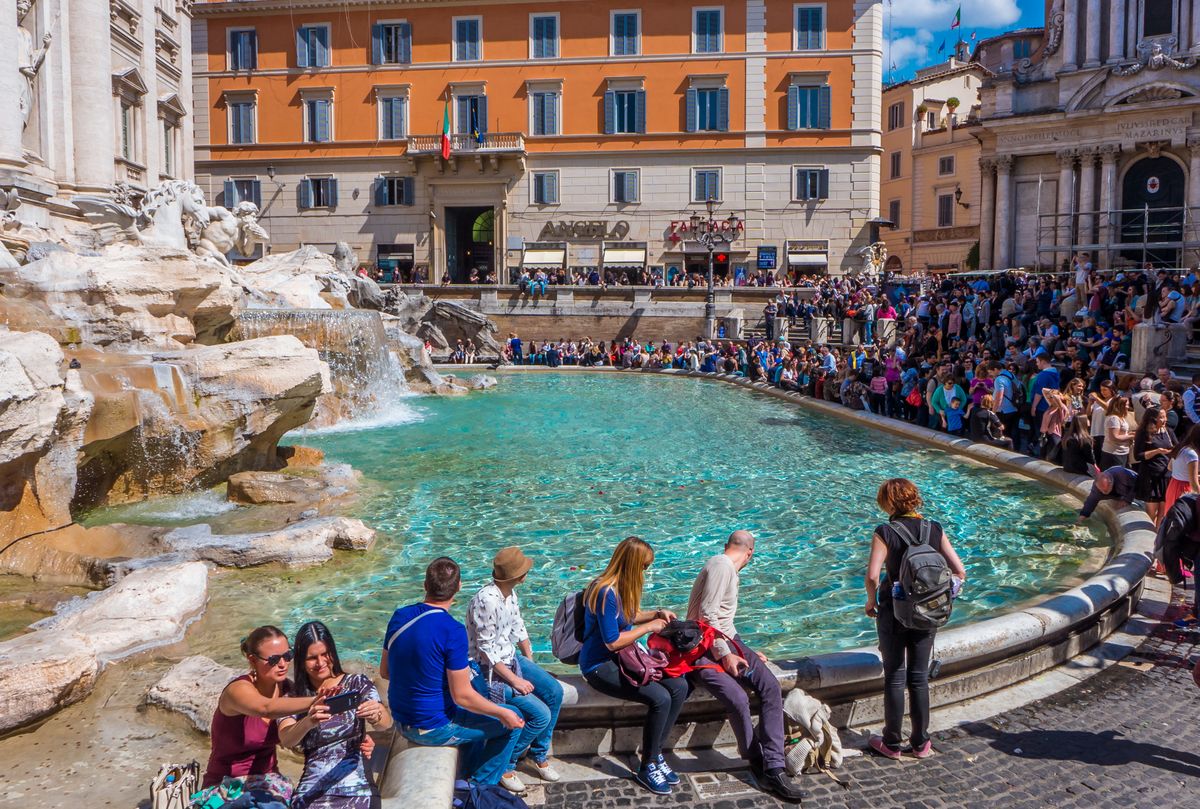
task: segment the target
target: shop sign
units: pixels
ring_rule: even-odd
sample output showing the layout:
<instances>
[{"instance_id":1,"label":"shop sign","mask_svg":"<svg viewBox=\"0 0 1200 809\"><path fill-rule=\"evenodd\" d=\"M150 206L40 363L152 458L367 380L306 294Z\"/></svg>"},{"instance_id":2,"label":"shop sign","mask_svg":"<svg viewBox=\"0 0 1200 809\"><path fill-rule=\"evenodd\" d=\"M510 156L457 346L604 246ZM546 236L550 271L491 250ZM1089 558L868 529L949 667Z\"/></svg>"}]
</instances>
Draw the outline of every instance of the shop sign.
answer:
<instances>
[{"instance_id":1,"label":"shop sign","mask_svg":"<svg viewBox=\"0 0 1200 809\"><path fill-rule=\"evenodd\" d=\"M757 249L757 268L761 270L774 270L777 266L777 246L772 245L768 246L760 245Z\"/></svg>"},{"instance_id":2,"label":"shop sign","mask_svg":"<svg viewBox=\"0 0 1200 809\"><path fill-rule=\"evenodd\" d=\"M599 240L623 240L629 235L630 227L629 221L621 220L611 224L601 220L585 220L583 221L563 221L546 223L539 235L539 241Z\"/></svg>"}]
</instances>

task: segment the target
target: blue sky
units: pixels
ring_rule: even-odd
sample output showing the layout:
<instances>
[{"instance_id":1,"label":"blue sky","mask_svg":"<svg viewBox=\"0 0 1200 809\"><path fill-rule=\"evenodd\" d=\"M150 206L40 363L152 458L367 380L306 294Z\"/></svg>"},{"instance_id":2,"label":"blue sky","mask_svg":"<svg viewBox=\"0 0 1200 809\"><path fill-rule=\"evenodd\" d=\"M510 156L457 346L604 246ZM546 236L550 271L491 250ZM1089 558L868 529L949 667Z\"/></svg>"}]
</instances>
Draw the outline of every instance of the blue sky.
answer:
<instances>
[{"instance_id":1,"label":"blue sky","mask_svg":"<svg viewBox=\"0 0 1200 809\"><path fill-rule=\"evenodd\" d=\"M961 0L885 0L885 23L884 78L900 81L911 77L916 69L945 60L951 52L958 33L949 29ZM1041 27L1044 23L1045 0L962 0L962 37L967 42L974 31L978 41L1005 31L1027 27ZM937 52L944 41L947 47L944 55ZM889 69L893 63L895 67L889 77Z\"/></svg>"}]
</instances>

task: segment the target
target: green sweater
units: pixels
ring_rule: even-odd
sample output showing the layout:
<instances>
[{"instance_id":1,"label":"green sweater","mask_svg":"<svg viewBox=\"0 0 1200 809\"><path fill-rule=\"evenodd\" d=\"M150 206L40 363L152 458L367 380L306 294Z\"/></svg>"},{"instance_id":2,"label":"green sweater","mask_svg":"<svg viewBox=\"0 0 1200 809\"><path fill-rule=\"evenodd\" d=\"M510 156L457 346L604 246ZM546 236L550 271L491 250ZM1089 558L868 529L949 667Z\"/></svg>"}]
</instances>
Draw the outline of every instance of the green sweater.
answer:
<instances>
[{"instance_id":1,"label":"green sweater","mask_svg":"<svg viewBox=\"0 0 1200 809\"><path fill-rule=\"evenodd\" d=\"M931 397L930 406L938 415L944 415L945 410L949 407L950 401L955 398L959 399L961 406L965 409L968 402L967 396L961 387L955 384L950 396L946 396L946 389L943 384L938 386Z\"/></svg>"}]
</instances>

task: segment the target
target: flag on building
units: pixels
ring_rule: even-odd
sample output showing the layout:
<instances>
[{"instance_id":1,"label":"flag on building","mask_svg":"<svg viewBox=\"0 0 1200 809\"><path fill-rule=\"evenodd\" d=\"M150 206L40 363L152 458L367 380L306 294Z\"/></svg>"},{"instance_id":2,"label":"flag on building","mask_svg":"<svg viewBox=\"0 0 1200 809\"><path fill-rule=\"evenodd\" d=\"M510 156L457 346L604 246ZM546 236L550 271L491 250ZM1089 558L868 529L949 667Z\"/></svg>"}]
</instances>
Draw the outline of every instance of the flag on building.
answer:
<instances>
[{"instance_id":1,"label":"flag on building","mask_svg":"<svg viewBox=\"0 0 1200 809\"><path fill-rule=\"evenodd\" d=\"M444 108L443 125L441 139L441 154L443 159L449 159L451 152L450 121L448 98Z\"/></svg>"},{"instance_id":2,"label":"flag on building","mask_svg":"<svg viewBox=\"0 0 1200 809\"><path fill-rule=\"evenodd\" d=\"M971 41L975 41L977 37L977 33L976 31L972 31L970 38Z\"/></svg>"},{"instance_id":3,"label":"flag on building","mask_svg":"<svg viewBox=\"0 0 1200 809\"><path fill-rule=\"evenodd\" d=\"M953 30L959 28L961 24L961 6L959 6L953 19L950 29Z\"/></svg>"},{"instance_id":4,"label":"flag on building","mask_svg":"<svg viewBox=\"0 0 1200 809\"><path fill-rule=\"evenodd\" d=\"M946 47L946 41L943 41L939 47L937 51L938 54L942 54L945 53Z\"/></svg>"},{"instance_id":5,"label":"flag on building","mask_svg":"<svg viewBox=\"0 0 1200 809\"><path fill-rule=\"evenodd\" d=\"M476 99L472 99L470 105L470 125L471 133L477 145L482 145L484 141L479 121L479 107Z\"/></svg>"}]
</instances>

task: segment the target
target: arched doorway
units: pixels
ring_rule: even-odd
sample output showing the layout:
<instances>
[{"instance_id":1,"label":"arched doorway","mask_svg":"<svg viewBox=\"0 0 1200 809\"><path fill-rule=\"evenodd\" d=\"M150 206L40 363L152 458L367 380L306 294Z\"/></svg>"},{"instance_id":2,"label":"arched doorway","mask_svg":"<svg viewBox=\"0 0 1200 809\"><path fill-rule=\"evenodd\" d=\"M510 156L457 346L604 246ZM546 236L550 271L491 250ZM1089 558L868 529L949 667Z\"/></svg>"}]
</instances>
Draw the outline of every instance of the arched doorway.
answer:
<instances>
[{"instance_id":1,"label":"arched doorway","mask_svg":"<svg viewBox=\"0 0 1200 809\"><path fill-rule=\"evenodd\" d=\"M495 210L490 207L446 207L446 218L447 271L453 283L469 283L482 282L493 270L495 222Z\"/></svg>"},{"instance_id":2,"label":"arched doorway","mask_svg":"<svg viewBox=\"0 0 1200 809\"><path fill-rule=\"evenodd\" d=\"M886 273L899 274L903 273L903 263L899 256L895 255L890 255L886 261L884 269Z\"/></svg>"},{"instance_id":3,"label":"arched doorway","mask_svg":"<svg viewBox=\"0 0 1200 809\"><path fill-rule=\"evenodd\" d=\"M1179 266L1183 230L1186 183L1183 167L1175 159L1165 156L1143 158L1131 165L1125 175L1122 185L1121 243L1137 246L1122 250L1122 256L1139 264L1146 260L1158 266Z\"/></svg>"}]
</instances>

